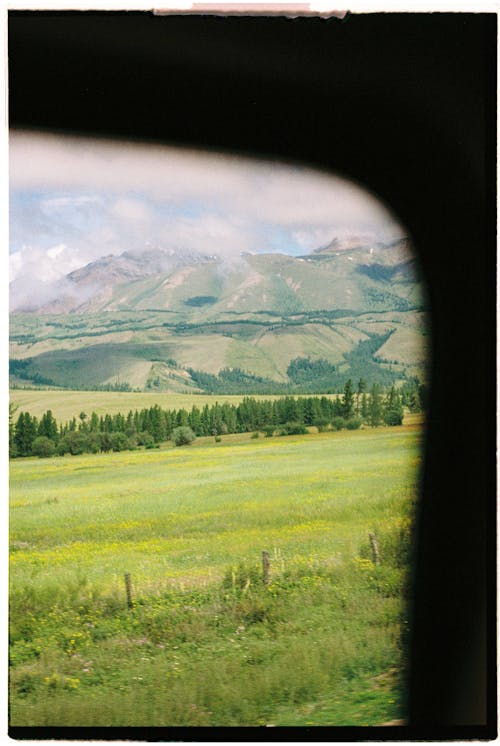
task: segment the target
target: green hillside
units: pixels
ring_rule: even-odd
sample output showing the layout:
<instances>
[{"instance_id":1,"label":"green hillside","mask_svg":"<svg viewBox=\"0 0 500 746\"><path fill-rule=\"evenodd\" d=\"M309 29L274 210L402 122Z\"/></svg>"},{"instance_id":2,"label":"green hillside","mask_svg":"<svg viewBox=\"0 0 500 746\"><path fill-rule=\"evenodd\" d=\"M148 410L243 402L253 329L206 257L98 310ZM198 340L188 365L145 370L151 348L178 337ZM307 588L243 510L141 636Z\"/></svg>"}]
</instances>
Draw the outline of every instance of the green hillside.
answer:
<instances>
[{"instance_id":1,"label":"green hillside","mask_svg":"<svg viewBox=\"0 0 500 746\"><path fill-rule=\"evenodd\" d=\"M269 381L269 388L292 385L287 372L291 362L299 358L325 360L336 368L329 388L341 387L348 377L360 377L385 384L415 376L424 379L429 340L425 312L425 296L416 265L404 240L392 246L362 247L341 251L325 250L301 258L277 254L246 255L228 264L213 258L186 264L167 272L154 272L145 265L143 277L123 279L116 270L108 287L103 288L103 262L92 264L72 276L75 297L60 297L56 306L68 312L50 313L54 303L29 312L11 314L11 385L74 388L123 387L127 389L191 392L200 390L200 376L193 376L191 370L216 376L223 370L236 368L251 376ZM115 258L107 257L104 269L110 273ZM79 300L79 282L85 290L85 301ZM97 285L94 295L88 293L94 279Z\"/></svg>"},{"instance_id":2,"label":"green hillside","mask_svg":"<svg viewBox=\"0 0 500 746\"><path fill-rule=\"evenodd\" d=\"M303 357L328 360L341 376L339 387L349 377L359 376L376 380L390 364L393 380L424 374L428 338L423 315L406 320L403 313L396 319L378 319L370 314L342 318L341 323L323 319L322 323L308 323L307 319L277 319L275 324L243 323L239 319L233 323L167 326L159 325L154 312L148 329L144 312L137 325L137 330L128 332L125 341L119 341L126 333L105 331L100 315L96 323L104 330L100 336L95 334L94 317L85 317L88 326L79 329L76 337L70 326L75 317L68 318L68 338L63 337L64 323L54 332L49 319L46 326L40 324L42 317L36 319L40 341L21 346L15 332L15 316L12 323L13 337L11 368L11 383L15 386L44 385L72 388L87 388L124 385L133 389L147 390L153 387L159 390L177 392L200 390L188 372L190 368L215 375L225 368L239 368L253 376L262 377L283 385L290 383L286 372L292 360ZM363 351L363 342L374 340L368 359ZM124 314L125 325L133 322L129 314ZM25 329L28 323L24 316L22 323Z\"/></svg>"}]
</instances>

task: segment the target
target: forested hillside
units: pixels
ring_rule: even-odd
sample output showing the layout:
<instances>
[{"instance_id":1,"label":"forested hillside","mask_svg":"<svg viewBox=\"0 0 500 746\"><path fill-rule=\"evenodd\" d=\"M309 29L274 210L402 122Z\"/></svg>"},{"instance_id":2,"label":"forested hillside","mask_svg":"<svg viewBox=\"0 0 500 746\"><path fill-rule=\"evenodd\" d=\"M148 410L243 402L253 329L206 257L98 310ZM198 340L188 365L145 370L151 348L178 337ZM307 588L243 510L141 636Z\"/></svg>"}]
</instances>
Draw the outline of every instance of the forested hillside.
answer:
<instances>
[{"instance_id":1,"label":"forested hillside","mask_svg":"<svg viewBox=\"0 0 500 746\"><path fill-rule=\"evenodd\" d=\"M337 243L306 256L294 257L281 254L244 255L228 264L214 256L188 255L181 258L171 253L162 258L161 252L146 252L141 259L126 252L121 257L107 257L69 275L58 300L44 305L17 309L11 316L10 380L13 387L45 386L77 389L228 393L317 393L341 390L346 380L362 378L385 386L417 376L424 379L428 345L425 296L416 263L405 240L386 245L361 245L341 250Z\"/></svg>"}]
</instances>

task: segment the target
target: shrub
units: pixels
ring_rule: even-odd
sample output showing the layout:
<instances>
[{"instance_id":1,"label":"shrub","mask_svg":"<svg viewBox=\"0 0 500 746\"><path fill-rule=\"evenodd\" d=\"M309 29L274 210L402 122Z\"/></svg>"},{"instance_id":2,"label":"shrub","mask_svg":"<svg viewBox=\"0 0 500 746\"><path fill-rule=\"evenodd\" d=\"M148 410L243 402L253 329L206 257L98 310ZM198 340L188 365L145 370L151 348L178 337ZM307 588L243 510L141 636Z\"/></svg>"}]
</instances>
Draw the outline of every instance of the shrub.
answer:
<instances>
[{"instance_id":1,"label":"shrub","mask_svg":"<svg viewBox=\"0 0 500 746\"><path fill-rule=\"evenodd\" d=\"M359 429L361 426L362 422L361 418L357 417L352 417L346 421L345 425L348 430L352 430Z\"/></svg>"},{"instance_id":2,"label":"shrub","mask_svg":"<svg viewBox=\"0 0 500 746\"><path fill-rule=\"evenodd\" d=\"M275 427L273 425L269 425L264 427L263 426L263 430L265 437L271 437L273 436L275 431Z\"/></svg>"},{"instance_id":3,"label":"shrub","mask_svg":"<svg viewBox=\"0 0 500 746\"><path fill-rule=\"evenodd\" d=\"M151 447L154 442L153 436L147 431L142 431L137 434L137 444L145 446L146 448Z\"/></svg>"},{"instance_id":4,"label":"shrub","mask_svg":"<svg viewBox=\"0 0 500 746\"><path fill-rule=\"evenodd\" d=\"M346 422L343 417L338 416L333 419L332 424L334 430L339 431L344 428Z\"/></svg>"},{"instance_id":5,"label":"shrub","mask_svg":"<svg viewBox=\"0 0 500 746\"><path fill-rule=\"evenodd\" d=\"M313 425L317 427L318 431L319 432L323 432L327 431L330 423L328 419L329 418L321 417L314 420Z\"/></svg>"},{"instance_id":6,"label":"shrub","mask_svg":"<svg viewBox=\"0 0 500 746\"><path fill-rule=\"evenodd\" d=\"M259 437L259 432L255 432L251 435L251 439L258 439Z\"/></svg>"},{"instance_id":7,"label":"shrub","mask_svg":"<svg viewBox=\"0 0 500 746\"><path fill-rule=\"evenodd\" d=\"M195 434L190 427L185 426L181 426L174 429L171 435L171 439L175 446L179 446L188 445L192 443L196 438Z\"/></svg>"},{"instance_id":8,"label":"shrub","mask_svg":"<svg viewBox=\"0 0 500 746\"><path fill-rule=\"evenodd\" d=\"M106 432L100 433L100 448L102 452L109 452L112 448L112 442L110 433Z\"/></svg>"},{"instance_id":9,"label":"shrub","mask_svg":"<svg viewBox=\"0 0 500 746\"><path fill-rule=\"evenodd\" d=\"M41 458L48 457L54 455L56 449L55 444L52 440L45 436L39 436L34 439L32 446L32 454Z\"/></svg>"},{"instance_id":10,"label":"shrub","mask_svg":"<svg viewBox=\"0 0 500 746\"><path fill-rule=\"evenodd\" d=\"M220 435L216 435L214 439L216 443L221 442L222 438L221 439Z\"/></svg>"},{"instance_id":11,"label":"shrub","mask_svg":"<svg viewBox=\"0 0 500 746\"><path fill-rule=\"evenodd\" d=\"M79 455L85 452L87 444L87 438L82 432L71 431L66 434L58 444L57 452L61 455L68 453L72 455Z\"/></svg>"},{"instance_id":12,"label":"shrub","mask_svg":"<svg viewBox=\"0 0 500 746\"><path fill-rule=\"evenodd\" d=\"M86 450L91 453L98 453L101 448L101 439L100 434L96 432L88 433L87 439Z\"/></svg>"},{"instance_id":13,"label":"shrub","mask_svg":"<svg viewBox=\"0 0 500 746\"><path fill-rule=\"evenodd\" d=\"M388 410L384 415L384 421L386 425L391 426L397 426L402 425L403 419L403 411L402 407L395 407Z\"/></svg>"},{"instance_id":14,"label":"shrub","mask_svg":"<svg viewBox=\"0 0 500 746\"><path fill-rule=\"evenodd\" d=\"M34 693L39 687L40 682L38 676L29 671L27 671L19 676L16 681L13 676L12 686L20 697L25 697Z\"/></svg>"},{"instance_id":15,"label":"shrub","mask_svg":"<svg viewBox=\"0 0 500 746\"><path fill-rule=\"evenodd\" d=\"M125 450L129 447L129 442L127 436L122 432L112 432L111 435L111 446L113 451L117 452Z\"/></svg>"},{"instance_id":16,"label":"shrub","mask_svg":"<svg viewBox=\"0 0 500 746\"><path fill-rule=\"evenodd\" d=\"M308 430L304 424L299 422L286 422L280 429L280 435L290 435L307 434Z\"/></svg>"},{"instance_id":17,"label":"shrub","mask_svg":"<svg viewBox=\"0 0 500 746\"><path fill-rule=\"evenodd\" d=\"M127 439L127 449L130 450L137 450L138 446L137 438L136 434L131 434L133 435L126 435Z\"/></svg>"}]
</instances>

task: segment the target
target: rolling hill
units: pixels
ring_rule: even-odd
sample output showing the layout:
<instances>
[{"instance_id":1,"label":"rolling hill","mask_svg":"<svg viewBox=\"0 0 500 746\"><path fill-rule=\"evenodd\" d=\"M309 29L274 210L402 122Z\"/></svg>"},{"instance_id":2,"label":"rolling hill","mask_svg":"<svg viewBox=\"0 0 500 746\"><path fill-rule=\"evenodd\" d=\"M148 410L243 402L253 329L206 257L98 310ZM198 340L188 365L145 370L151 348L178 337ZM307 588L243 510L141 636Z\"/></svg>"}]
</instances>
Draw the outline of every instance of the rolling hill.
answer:
<instances>
[{"instance_id":1,"label":"rolling hill","mask_svg":"<svg viewBox=\"0 0 500 746\"><path fill-rule=\"evenodd\" d=\"M324 360L332 365L331 388L339 387L349 377L360 376L385 383L416 375L423 377L428 351L428 335L424 291L417 263L405 238L389 244L367 245L360 241L337 241L301 258L282 254L245 254L230 261L218 257L153 250L107 256L69 274L53 288L53 300L38 304L34 294L29 307L16 307L11 314L11 384L17 386L37 385L70 388L125 388L184 392L206 390L207 381L199 373L211 374L216 380L229 370L240 372L241 389L289 388L295 385L289 374L290 362L297 359Z\"/></svg>"}]
</instances>

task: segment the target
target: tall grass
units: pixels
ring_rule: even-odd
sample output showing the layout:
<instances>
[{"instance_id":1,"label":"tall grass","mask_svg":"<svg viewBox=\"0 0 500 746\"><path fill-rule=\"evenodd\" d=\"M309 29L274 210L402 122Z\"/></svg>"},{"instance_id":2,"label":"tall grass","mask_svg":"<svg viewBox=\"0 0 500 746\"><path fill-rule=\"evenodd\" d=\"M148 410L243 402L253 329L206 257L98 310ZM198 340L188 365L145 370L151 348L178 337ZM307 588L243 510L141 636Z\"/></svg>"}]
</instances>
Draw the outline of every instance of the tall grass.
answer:
<instances>
[{"instance_id":1,"label":"tall grass","mask_svg":"<svg viewBox=\"0 0 500 746\"><path fill-rule=\"evenodd\" d=\"M419 432L394 429L259 440L247 436L188 448L13 462L11 472L11 720L13 725L235 725L376 724L399 717L404 711L404 662L409 528L418 475ZM381 566L373 567L367 543L370 530L380 539ZM271 554L271 583L263 584L259 564L263 548ZM134 607L127 610L122 573L132 574Z\"/></svg>"}]
</instances>

